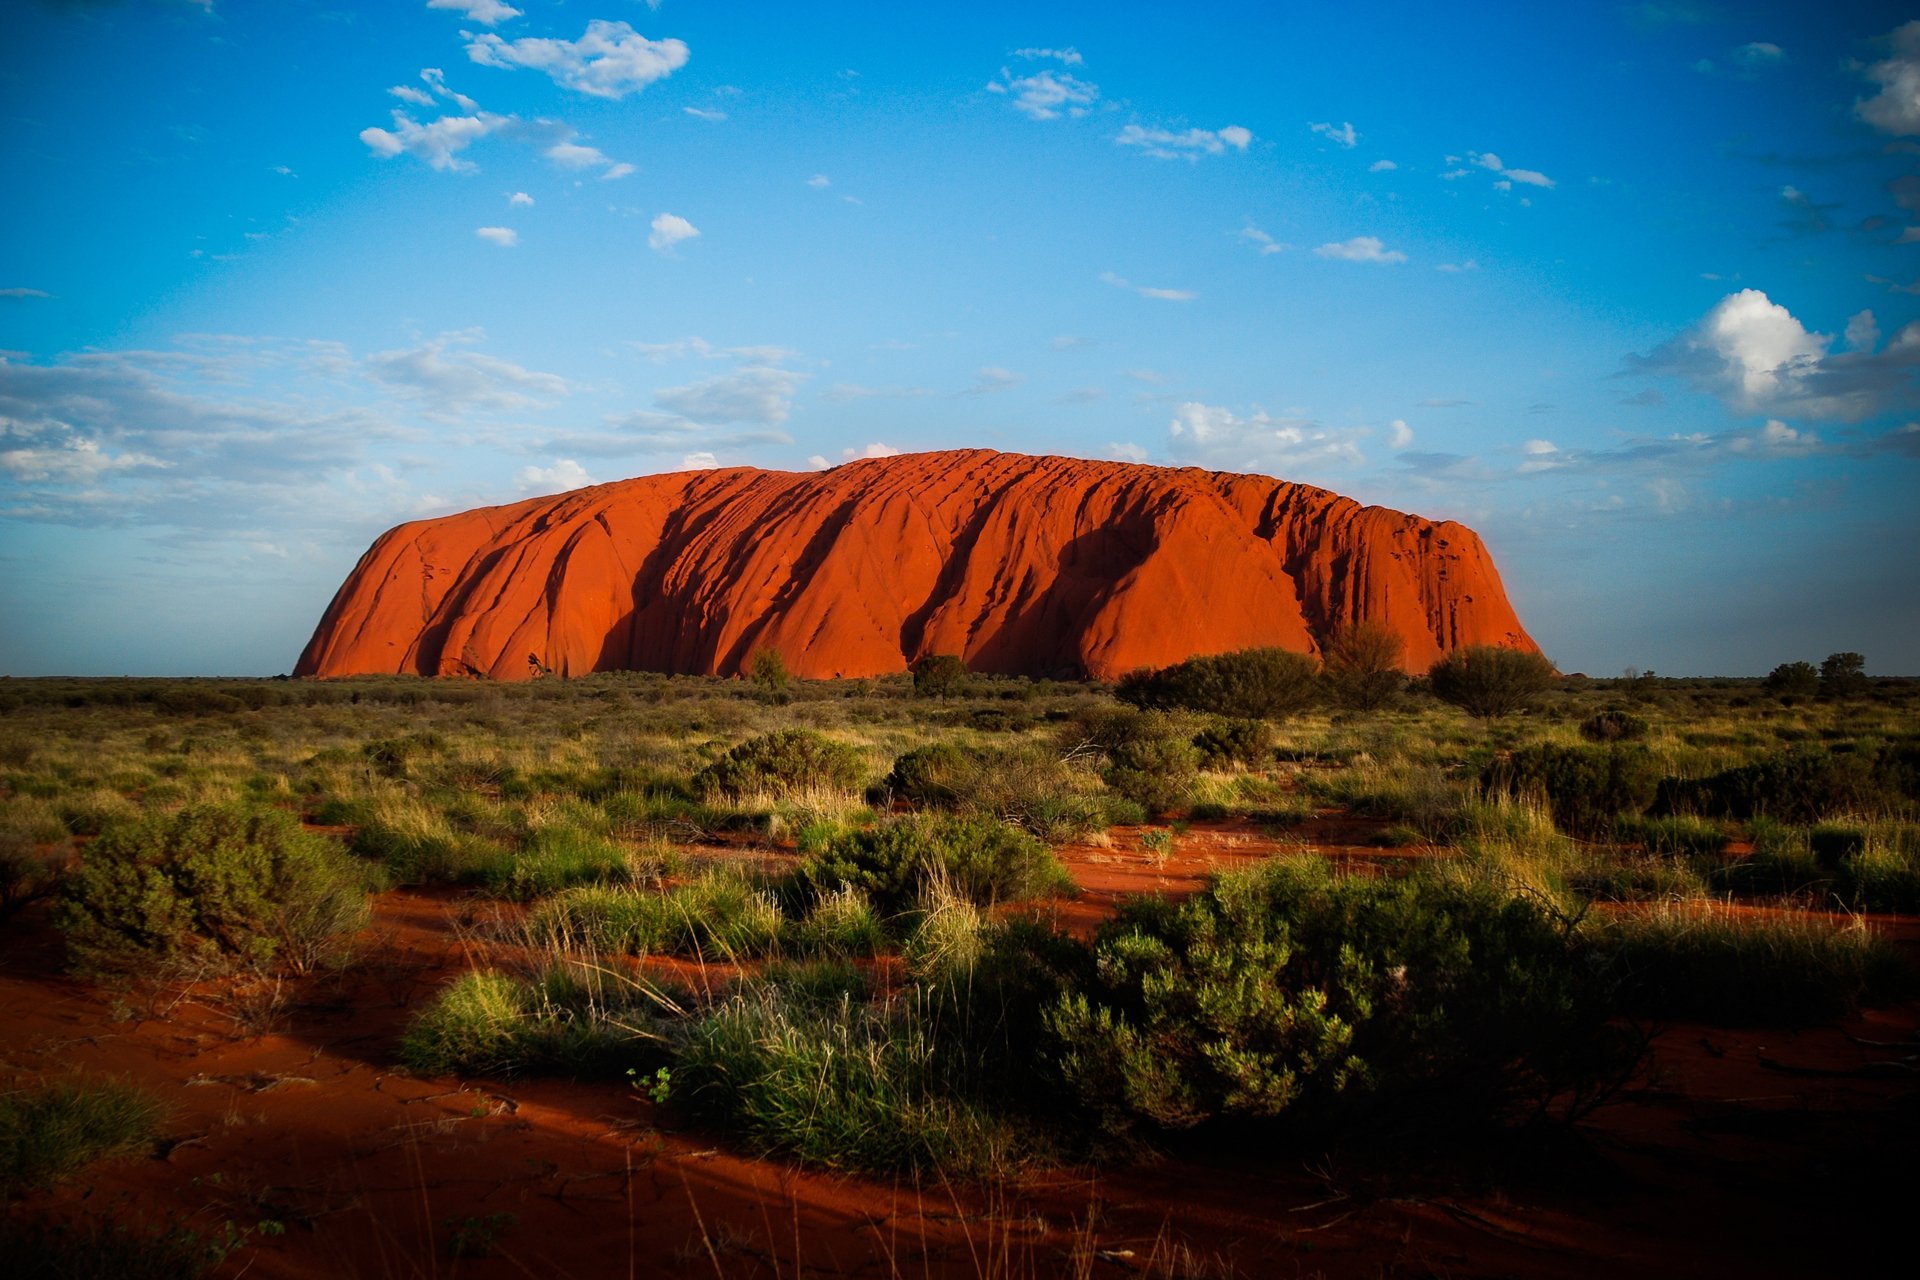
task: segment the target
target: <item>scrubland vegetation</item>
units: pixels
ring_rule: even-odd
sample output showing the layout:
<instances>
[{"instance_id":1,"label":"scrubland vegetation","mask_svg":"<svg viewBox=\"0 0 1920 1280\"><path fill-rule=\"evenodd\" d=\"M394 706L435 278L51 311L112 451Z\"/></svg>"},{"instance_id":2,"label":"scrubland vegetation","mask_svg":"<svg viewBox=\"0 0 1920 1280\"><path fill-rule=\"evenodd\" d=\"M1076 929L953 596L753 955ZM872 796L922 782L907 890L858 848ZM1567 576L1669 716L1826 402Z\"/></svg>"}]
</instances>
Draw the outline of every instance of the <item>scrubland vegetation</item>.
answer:
<instances>
[{"instance_id":1,"label":"scrubland vegetation","mask_svg":"<svg viewBox=\"0 0 1920 1280\"><path fill-rule=\"evenodd\" d=\"M1294 1150L1317 1142L1420 1141L1579 1118L1632 1077L1649 1037L1666 1021L1790 1027L1913 993L1913 973L1867 917L1920 910L1920 686L1865 679L1848 663L1756 681L1553 680L1532 664L1471 652L1407 687L1391 646L1368 633L1347 637L1328 673L1276 652L1202 660L1105 688L969 675L950 662L884 681L798 682L770 657L748 683L624 674L513 685L422 681L9 681L0 686L0 913L48 912L76 971L100 982L319 973L365 963L368 896L415 889L460 896L473 968L424 1004L390 1054L426 1075L558 1074L644 1082L656 1100L743 1148L837 1168L993 1180L1045 1163L1130 1159L1171 1142ZM1060 855L1132 830L1149 850L1200 824L1270 842L1274 854L1181 899L1137 898L1095 927L1066 929L1054 909L1077 891ZM135 1098L102 1093L103 1137L74 1138L71 1156L36 1156L36 1133L77 1094L0 1097L9 1180L46 1180L86 1154L149 1142L154 1118ZM1377 857L1330 857L1299 832L1332 813Z\"/></svg>"}]
</instances>

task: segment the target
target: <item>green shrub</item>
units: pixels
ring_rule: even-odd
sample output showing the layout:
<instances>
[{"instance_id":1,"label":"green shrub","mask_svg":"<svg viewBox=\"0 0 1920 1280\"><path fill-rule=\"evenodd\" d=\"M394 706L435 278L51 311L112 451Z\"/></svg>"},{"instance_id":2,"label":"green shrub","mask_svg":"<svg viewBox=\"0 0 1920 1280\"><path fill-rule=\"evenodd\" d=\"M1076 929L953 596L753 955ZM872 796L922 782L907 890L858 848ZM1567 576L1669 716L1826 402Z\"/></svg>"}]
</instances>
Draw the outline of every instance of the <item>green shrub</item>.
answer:
<instances>
[{"instance_id":1,"label":"green shrub","mask_svg":"<svg viewBox=\"0 0 1920 1280\"><path fill-rule=\"evenodd\" d=\"M997 817L1043 838L1058 841L1079 835L1101 824L1101 810L1092 779L1058 754L1033 745L1019 745L1002 748L968 748L939 743L910 750L899 757L882 785L885 791L919 806Z\"/></svg>"},{"instance_id":2,"label":"green shrub","mask_svg":"<svg viewBox=\"0 0 1920 1280\"><path fill-rule=\"evenodd\" d=\"M1395 630L1380 621L1365 620L1348 624L1334 633L1325 644L1321 680L1334 704L1354 710L1372 711L1387 705L1397 697L1408 682L1401 668L1405 641Z\"/></svg>"},{"instance_id":3,"label":"green shrub","mask_svg":"<svg viewBox=\"0 0 1920 1280\"><path fill-rule=\"evenodd\" d=\"M1594 748L1543 744L1520 749L1491 762L1482 773L1482 785L1492 792L1516 795L1538 795L1545 798L1559 827L1570 834L1594 839L1612 833L1619 818L1638 818L1656 800L1663 773L1652 755L1643 746Z\"/></svg>"},{"instance_id":4,"label":"green shrub","mask_svg":"<svg viewBox=\"0 0 1920 1280\"><path fill-rule=\"evenodd\" d=\"M1218 879L1210 891L1179 905L1148 899L1128 906L1097 940L1097 974L1083 991L1065 994L1047 1020L1062 1075L1111 1133L1143 1124L1176 1130L1221 1117L1325 1124L1374 1112L1444 1126L1507 1118L1523 1102L1538 1110L1557 1097L1577 1100L1620 1071L1626 1050L1568 938L1536 907L1483 886L1423 879L1338 879L1323 864L1288 862Z\"/></svg>"},{"instance_id":5,"label":"green shrub","mask_svg":"<svg viewBox=\"0 0 1920 1280\"><path fill-rule=\"evenodd\" d=\"M469 971L442 990L410 1023L399 1045L399 1058L411 1070L424 1075L507 1075L541 1069L610 1077L632 1066L637 1058L651 1062L660 1058L659 1037L648 1006L634 991L622 991L619 998L610 998L596 969L584 980L572 967L560 966L530 981L491 971Z\"/></svg>"},{"instance_id":6,"label":"green shrub","mask_svg":"<svg viewBox=\"0 0 1920 1280\"><path fill-rule=\"evenodd\" d=\"M1551 662L1540 653L1491 645L1473 645L1454 650L1435 663L1426 674L1433 695L1461 708L1477 718L1494 718L1530 708L1559 678Z\"/></svg>"},{"instance_id":7,"label":"green shrub","mask_svg":"<svg viewBox=\"0 0 1920 1280\"><path fill-rule=\"evenodd\" d=\"M865 893L878 911L890 916L912 908L935 878L943 879L968 900L983 904L1055 891L1068 882L1057 860L1039 840L1001 821L980 815L919 815L845 833L802 862L796 873L800 885L813 897L848 886Z\"/></svg>"},{"instance_id":8,"label":"green shrub","mask_svg":"<svg viewBox=\"0 0 1920 1280\"><path fill-rule=\"evenodd\" d=\"M1107 786L1119 796L1139 804L1151 814L1161 814L1184 807L1191 799L1202 756L1191 742L1177 738L1163 739L1129 742L1113 752L1102 777Z\"/></svg>"},{"instance_id":9,"label":"green shrub","mask_svg":"<svg viewBox=\"0 0 1920 1280\"><path fill-rule=\"evenodd\" d=\"M154 1097L130 1085L109 1081L56 1083L0 1094L0 1200L22 1191L55 1185L97 1160L148 1153L156 1138L165 1109Z\"/></svg>"},{"instance_id":10,"label":"green shrub","mask_svg":"<svg viewBox=\"0 0 1920 1280\"><path fill-rule=\"evenodd\" d=\"M304 833L293 818L282 812L200 806L111 828L92 843L63 883L58 918L71 955L82 967L97 970L131 970L179 960L276 964L301 972L341 955L367 917L363 874L330 840Z\"/></svg>"},{"instance_id":11,"label":"green shrub","mask_svg":"<svg viewBox=\"0 0 1920 1280\"><path fill-rule=\"evenodd\" d=\"M1318 663L1310 656L1278 648L1266 647L1195 657L1166 668L1133 672L1121 679L1114 694L1122 701L1143 709L1185 709L1234 718L1283 718L1307 707L1315 700Z\"/></svg>"},{"instance_id":12,"label":"green shrub","mask_svg":"<svg viewBox=\"0 0 1920 1280\"><path fill-rule=\"evenodd\" d=\"M1810 662L1798 661L1779 665L1771 671L1764 681L1764 686L1767 692L1789 703L1814 696L1819 690L1819 672Z\"/></svg>"},{"instance_id":13,"label":"green shrub","mask_svg":"<svg viewBox=\"0 0 1920 1280\"><path fill-rule=\"evenodd\" d=\"M536 941L555 944L581 943L595 949L636 954L663 952L727 959L765 955L778 948L784 924L778 904L753 878L734 867L713 868L663 893L638 887L587 886L566 890L539 904L527 921L529 933Z\"/></svg>"},{"instance_id":14,"label":"green shrub","mask_svg":"<svg viewBox=\"0 0 1920 1280\"><path fill-rule=\"evenodd\" d=\"M778 650L769 648L755 652L749 666L750 678L756 686L769 693L780 694L787 690L791 682L791 677L786 663Z\"/></svg>"},{"instance_id":15,"label":"green shrub","mask_svg":"<svg viewBox=\"0 0 1920 1280\"><path fill-rule=\"evenodd\" d=\"M534 829L520 852L495 862L487 868L486 881L491 892L520 901L540 897L580 884L612 882L628 876L628 857L623 847L603 836L595 835L572 825L557 824Z\"/></svg>"},{"instance_id":16,"label":"green shrub","mask_svg":"<svg viewBox=\"0 0 1920 1280\"><path fill-rule=\"evenodd\" d=\"M1844 749L1792 746L1753 762L1698 779L1669 779L1661 786L1657 809L1664 812L1698 812L1708 816L1744 819L1765 816L1787 822L1811 823L1835 814L1878 811L1897 806L1906 798L1894 789L1896 774L1876 768L1882 763L1877 752L1844 743ZM1886 764L1897 768L1899 756L1888 752Z\"/></svg>"},{"instance_id":17,"label":"green shrub","mask_svg":"<svg viewBox=\"0 0 1920 1280\"><path fill-rule=\"evenodd\" d=\"M912 666L913 690L916 697L938 697L944 699L959 695L965 691L969 674L964 662L960 657L948 654L934 654L921 659Z\"/></svg>"},{"instance_id":18,"label":"green shrub","mask_svg":"<svg viewBox=\"0 0 1920 1280\"><path fill-rule=\"evenodd\" d=\"M1647 736L1650 726L1644 718L1624 710L1613 708L1600 711L1582 722L1578 728L1581 736L1592 742L1607 743L1628 740L1640 740Z\"/></svg>"},{"instance_id":19,"label":"green shrub","mask_svg":"<svg viewBox=\"0 0 1920 1280\"><path fill-rule=\"evenodd\" d=\"M1828 655L1822 662L1819 672L1819 691L1822 697L1839 699L1863 697L1870 687L1865 672L1865 659L1861 654L1854 652L1839 652Z\"/></svg>"},{"instance_id":20,"label":"green shrub","mask_svg":"<svg viewBox=\"0 0 1920 1280\"><path fill-rule=\"evenodd\" d=\"M695 774L691 785L702 794L717 794L736 801L759 794L781 798L818 790L848 791L858 789L866 770L858 750L807 729L787 729L750 738Z\"/></svg>"},{"instance_id":21,"label":"green shrub","mask_svg":"<svg viewBox=\"0 0 1920 1280\"><path fill-rule=\"evenodd\" d=\"M1194 736L1193 744L1199 753L1199 768L1209 771L1220 771L1238 765L1252 768L1271 763L1276 738L1273 726L1265 720L1215 717Z\"/></svg>"}]
</instances>

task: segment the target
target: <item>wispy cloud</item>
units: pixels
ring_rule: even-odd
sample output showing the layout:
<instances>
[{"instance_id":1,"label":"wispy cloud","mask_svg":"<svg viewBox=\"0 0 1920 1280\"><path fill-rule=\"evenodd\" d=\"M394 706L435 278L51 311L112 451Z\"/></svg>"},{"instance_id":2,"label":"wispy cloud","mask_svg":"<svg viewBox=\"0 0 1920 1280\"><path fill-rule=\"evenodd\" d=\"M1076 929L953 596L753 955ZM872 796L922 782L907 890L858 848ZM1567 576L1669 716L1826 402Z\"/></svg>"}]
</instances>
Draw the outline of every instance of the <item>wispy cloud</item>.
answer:
<instances>
[{"instance_id":1,"label":"wispy cloud","mask_svg":"<svg viewBox=\"0 0 1920 1280\"><path fill-rule=\"evenodd\" d=\"M571 386L558 375L532 370L473 349L485 336L478 329L444 333L417 346L372 354L362 363L367 375L376 382L418 403L429 417L449 419L477 411L521 410L548 403L568 394Z\"/></svg>"},{"instance_id":2,"label":"wispy cloud","mask_svg":"<svg viewBox=\"0 0 1920 1280\"><path fill-rule=\"evenodd\" d=\"M514 476L515 487L523 493L536 494L549 494L563 492L591 485L594 481L581 464L570 458L561 458L546 467L530 466L521 468Z\"/></svg>"},{"instance_id":3,"label":"wispy cloud","mask_svg":"<svg viewBox=\"0 0 1920 1280\"><path fill-rule=\"evenodd\" d=\"M484 112L468 116L443 116L423 126L405 112L397 109L392 112L393 130L370 127L360 131L359 138L378 157L389 158L405 153L426 161L432 168L442 171L471 171L475 166L458 155L475 142L509 125L511 118Z\"/></svg>"},{"instance_id":4,"label":"wispy cloud","mask_svg":"<svg viewBox=\"0 0 1920 1280\"><path fill-rule=\"evenodd\" d=\"M1368 166L1368 171L1374 173L1390 172L1396 170L1400 167L1393 161L1389 159L1379 159Z\"/></svg>"},{"instance_id":5,"label":"wispy cloud","mask_svg":"<svg viewBox=\"0 0 1920 1280\"><path fill-rule=\"evenodd\" d=\"M1009 68L1002 67L998 78L985 85L988 92L1011 97L1013 107L1031 120L1042 121L1085 117L1100 95L1099 86L1066 73L1047 69L1030 76L1015 77Z\"/></svg>"},{"instance_id":6,"label":"wispy cloud","mask_svg":"<svg viewBox=\"0 0 1920 1280\"><path fill-rule=\"evenodd\" d=\"M475 235L481 239L503 248L511 248L518 244L518 232L511 228L495 226L483 226L475 229Z\"/></svg>"},{"instance_id":7,"label":"wispy cloud","mask_svg":"<svg viewBox=\"0 0 1920 1280\"><path fill-rule=\"evenodd\" d=\"M1064 65L1073 66L1082 65L1084 57L1074 48L1070 46L1062 49L1044 48L1024 48L1011 51L1009 56L1025 59L1057 60Z\"/></svg>"},{"instance_id":8,"label":"wispy cloud","mask_svg":"<svg viewBox=\"0 0 1920 1280\"><path fill-rule=\"evenodd\" d=\"M1111 286L1131 291L1143 297L1157 300L1183 302L1193 301L1199 296L1197 292L1190 290L1137 285L1111 271L1101 273L1099 280Z\"/></svg>"},{"instance_id":9,"label":"wispy cloud","mask_svg":"<svg viewBox=\"0 0 1920 1280\"><path fill-rule=\"evenodd\" d=\"M1382 264L1395 264L1407 261L1407 256L1404 252L1387 249L1379 238L1370 236L1356 236L1345 241L1323 244L1314 250L1316 256L1335 260Z\"/></svg>"},{"instance_id":10,"label":"wispy cloud","mask_svg":"<svg viewBox=\"0 0 1920 1280\"><path fill-rule=\"evenodd\" d=\"M1366 428L1330 429L1305 416L1290 413L1274 417L1261 409L1241 416L1224 407L1197 402L1181 403L1168 427L1169 451L1175 456L1235 468L1264 469L1275 474L1321 470L1329 466L1357 466L1365 461L1357 443L1369 433Z\"/></svg>"},{"instance_id":11,"label":"wispy cloud","mask_svg":"<svg viewBox=\"0 0 1920 1280\"><path fill-rule=\"evenodd\" d=\"M21 300L32 299L45 299L54 296L47 292L34 288L22 287L0 288L0 298Z\"/></svg>"},{"instance_id":12,"label":"wispy cloud","mask_svg":"<svg viewBox=\"0 0 1920 1280\"><path fill-rule=\"evenodd\" d=\"M1265 256L1282 252L1291 247L1289 244L1275 240L1271 235L1249 223L1240 230L1238 237L1255 245L1259 254Z\"/></svg>"},{"instance_id":13,"label":"wispy cloud","mask_svg":"<svg viewBox=\"0 0 1920 1280\"><path fill-rule=\"evenodd\" d=\"M1328 122L1312 123L1308 126L1311 131L1342 147L1351 149L1357 145L1359 136L1350 121L1336 127Z\"/></svg>"},{"instance_id":14,"label":"wispy cloud","mask_svg":"<svg viewBox=\"0 0 1920 1280\"><path fill-rule=\"evenodd\" d=\"M807 376L794 371L757 365L683 386L662 388L653 395L656 405L701 425L752 423L775 426L785 422L791 412L793 396Z\"/></svg>"},{"instance_id":15,"label":"wispy cloud","mask_svg":"<svg viewBox=\"0 0 1920 1280\"><path fill-rule=\"evenodd\" d=\"M992 394L1008 391L1024 382L1024 376L1001 366L983 366L976 371L974 384L960 394L973 396Z\"/></svg>"},{"instance_id":16,"label":"wispy cloud","mask_svg":"<svg viewBox=\"0 0 1920 1280\"><path fill-rule=\"evenodd\" d=\"M683 113L701 120L711 122L723 122L729 119L728 113L722 110L692 106L687 106L683 108Z\"/></svg>"},{"instance_id":17,"label":"wispy cloud","mask_svg":"<svg viewBox=\"0 0 1920 1280\"><path fill-rule=\"evenodd\" d=\"M1193 128L1182 131L1174 131L1129 124L1114 138L1117 145L1139 147L1145 155L1161 159L1182 159L1194 161L1203 155L1221 155L1231 151L1245 152L1253 138L1251 131L1237 125L1229 125L1216 130Z\"/></svg>"},{"instance_id":18,"label":"wispy cloud","mask_svg":"<svg viewBox=\"0 0 1920 1280\"><path fill-rule=\"evenodd\" d=\"M501 22L522 16L522 11L513 8L499 0L428 0L427 7L431 9L456 11L473 21L489 26L494 26Z\"/></svg>"},{"instance_id":19,"label":"wispy cloud","mask_svg":"<svg viewBox=\"0 0 1920 1280\"><path fill-rule=\"evenodd\" d=\"M576 41L528 37L509 42L489 32L472 37L466 48L470 58L475 64L506 69L529 68L541 71L563 87L589 96L618 100L672 74L689 61L688 45L677 39L649 40L623 21L589 20L584 34Z\"/></svg>"}]
</instances>

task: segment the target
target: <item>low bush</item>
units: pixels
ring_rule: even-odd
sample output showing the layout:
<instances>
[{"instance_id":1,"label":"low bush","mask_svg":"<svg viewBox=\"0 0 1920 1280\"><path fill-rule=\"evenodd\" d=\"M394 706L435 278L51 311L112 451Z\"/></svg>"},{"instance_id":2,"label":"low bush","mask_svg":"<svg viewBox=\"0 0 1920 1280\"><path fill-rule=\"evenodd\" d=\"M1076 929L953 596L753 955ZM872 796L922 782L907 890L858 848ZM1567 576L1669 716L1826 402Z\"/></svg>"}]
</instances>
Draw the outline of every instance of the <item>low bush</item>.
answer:
<instances>
[{"instance_id":1,"label":"low bush","mask_svg":"<svg viewBox=\"0 0 1920 1280\"><path fill-rule=\"evenodd\" d=\"M1730 838L1724 826L1717 822L1687 815L1631 819L1620 822L1616 834L1622 839L1637 840L1648 853L1674 858L1716 859L1728 846Z\"/></svg>"},{"instance_id":2,"label":"low bush","mask_svg":"<svg viewBox=\"0 0 1920 1280\"><path fill-rule=\"evenodd\" d=\"M282 812L198 806L110 828L91 844L63 882L58 917L70 954L81 967L99 971L128 971L181 960L282 966L300 972L341 956L367 917L364 873L329 840L302 832L296 820Z\"/></svg>"},{"instance_id":3,"label":"low bush","mask_svg":"<svg viewBox=\"0 0 1920 1280\"><path fill-rule=\"evenodd\" d=\"M1199 753L1199 768L1209 771L1221 771L1237 766L1253 768L1271 763L1276 739L1274 727L1265 720L1215 717L1193 737L1193 745Z\"/></svg>"},{"instance_id":4,"label":"low bush","mask_svg":"<svg viewBox=\"0 0 1920 1280\"><path fill-rule=\"evenodd\" d=\"M67 1179L95 1161L150 1152L166 1110L156 1098L130 1085L110 1081L69 1081L0 1094L0 1202L23 1191L47 1187Z\"/></svg>"},{"instance_id":5,"label":"low bush","mask_svg":"<svg viewBox=\"0 0 1920 1280\"><path fill-rule=\"evenodd\" d=\"M1173 666L1130 673L1119 681L1114 694L1122 701L1143 709L1184 709L1234 718L1282 718L1309 707L1316 697L1319 665L1311 656L1279 648L1265 647L1190 658Z\"/></svg>"},{"instance_id":6,"label":"low bush","mask_svg":"<svg viewBox=\"0 0 1920 1280\"><path fill-rule=\"evenodd\" d=\"M738 868L715 868L663 892L628 886L585 886L564 891L538 904L528 921L528 932L537 942L553 944L579 943L600 950L631 954L672 953L728 959L766 955L777 949L782 937L783 917L774 896Z\"/></svg>"},{"instance_id":7,"label":"low bush","mask_svg":"<svg viewBox=\"0 0 1920 1280\"><path fill-rule=\"evenodd\" d=\"M1201 761L1201 753L1190 741L1175 737L1129 741L1112 752L1102 778L1108 788L1121 797L1140 805L1150 814L1161 814L1182 808L1191 800Z\"/></svg>"},{"instance_id":8,"label":"low bush","mask_svg":"<svg viewBox=\"0 0 1920 1280\"><path fill-rule=\"evenodd\" d=\"M936 878L944 881L968 900L982 904L1057 891L1070 882L1056 858L1036 838L993 817L964 815L920 815L843 833L803 861L795 873L799 888L810 899L850 886L866 895L880 913L891 916L912 908Z\"/></svg>"},{"instance_id":9,"label":"low bush","mask_svg":"<svg viewBox=\"0 0 1920 1280\"><path fill-rule=\"evenodd\" d=\"M1621 1073L1632 1051L1607 1024L1607 1007L1564 932L1537 908L1487 887L1425 879L1341 879L1320 863L1288 862L1218 879L1208 892L1179 905L1151 899L1132 904L1098 936L1096 975L1084 990L1063 996L1046 1023L1064 1077L1109 1132L1188 1128L1216 1118L1326 1124L1390 1115L1400 1124L1471 1125L1583 1102Z\"/></svg>"},{"instance_id":10,"label":"low bush","mask_svg":"<svg viewBox=\"0 0 1920 1280\"><path fill-rule=\"evenodd\" d=\"M914 749L900 756L882 786L884 791L919 807L993 816L1049 841L1071 839L1101 825L1103 817L1095 779L1059 754L1033 744L999 748L966 748L943 743Z\"/></svg>"},{"instance_id":11,"label":"low bush","mask_svg":"<svg viewBox=\"0 0 1920 1280\"><path fill-rule=\"evenodd\" d=\"M1481 782L1489 791L1517 795L1539 794L1547 801L1557 825L1569 834L1596 839L1612 833L1618 820L1638 818L1655 800L1664 773L1650 752L1639 746L1578 747L1543 744L1520 749L1494 760L1482 771Z\"/></svg>"},{"instance_id":12,"label":"low bush","mask_svg":"<svg viewBox=\"0 0 1920 1280\"><path fill-rule=\"evenodd\" d=\"M1590 741L1604 743L1645 739L1650 730L1648 721L1642 717L1618 708L1610 708L1598 712L1579 724L1580 735Z\"/></svg>"},{"instance_id":13,"label":"low bush","mask_svg":"<svg viewBox=\"0 0 1920 1280\"><path fill-rule=\"evenodd\" d=\"M756 795L783 798L816 791L857 791L865 775L864 761L857 749L807 729L789 729L757 736L739 744L694 775L692 784L696 791L737 801Z\"/></svg>"},{"instance_id":14,"label":"low bush","mask_svg":"<svg viewBox=\"0 0 1920 1280\"><path fill-rule=\"evenodd\" d=\"M570 825L556 824L534 829L519 852L492 863L487 869L486 882L491 892L520 901L544 896L579 884L611 882L627 878L630 869L626 849L611 840Z\"/></svg>"},{"instance_id":15,"label":"low bush","mask_svg":"<svg viewBox=\"0 0 1920 1280\"><path fill-rule=\"evenodd\" d=\"M1454 650L1435 663L1427 672L1427 685L1435 696L1480 718L1496 718L1529 708L1552 686L1558 676L1550 660L1535 652L1488 645L1473 645Z\"/></svg>"},{"instance_id":16,"label":"low bush","mask_svg":"<svg viewBox=\"0 0 1920 1280\"><path fill-rule=\"evenodd\" d=\"M1325 644L1321 680L1332 702L1351 710L1374 711L1393 702L1408 683L1401 667L1405 641L1396 631L1381 622L1369 620L1349 624L1336 631Z\"/></svg>"},{"instance_id":17,"label":"low bush","mask_svg":"<svg viewBox=\"0 0 1920 1280\"><path fill-rule=\"evenodd\" d=\"M598 967L560 964L529 980L493 971L472 971L455 980L412 1020L402 1038L398 1053L403 1064L419 1074L501 1076L536 1070L560 1071L585 1076L614 1076L640 1062L650 1069L665 1061L662 1037L652 1015L652 1005L637 988L624 988L612 995Z\"/></svg>"},{"instance_id":18,"label":"low bush","mask_svg":"<svg viewBox=\"0 0 1920 1280\"><path fill-rule=\"evenodd\" d=\"M1660 789L1657 806L1661 812L1698 812L1708 816L1747 819L1763 816L1794 823L1812 823L1837 814L1882 812L1899 808L1915 797L1904 789L1901 754L1843 742L1832 747L1789 747L1753 762L1698 779L1669 778Z\"/></svg>"}]
</instances>

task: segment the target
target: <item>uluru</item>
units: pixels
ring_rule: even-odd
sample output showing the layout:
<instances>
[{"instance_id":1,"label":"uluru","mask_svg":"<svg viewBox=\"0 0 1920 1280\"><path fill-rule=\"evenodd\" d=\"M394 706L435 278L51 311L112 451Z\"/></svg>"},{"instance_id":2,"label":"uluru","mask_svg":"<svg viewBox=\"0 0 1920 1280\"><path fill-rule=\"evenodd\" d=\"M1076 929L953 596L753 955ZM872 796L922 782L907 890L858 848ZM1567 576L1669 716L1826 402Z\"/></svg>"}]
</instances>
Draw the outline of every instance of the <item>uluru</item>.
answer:
<instances>
[{"instance_id":1,"label":"uluru","mask_svg":"<svg viewBox=\"0 0 1920 1280\"><path fill-rule=\"evenodd\" d=\"M1480 537L1460 523L1431 521L1267 476L963 449L863 460L812 473L735 468L647 476L400 525L376 539L339 590L297 663L296 675L413 674L515 679L616 670L735 675L768 649L801 677L871 677L903 672L924 656L954 653L979 672L1104 679L1198 655L1266 645L1314 654L1344 624L1380 621L1404 639L1404 666L1419 671L1453 648L1484 643L1533 651Z\"/></svg>"}]
</instances>

